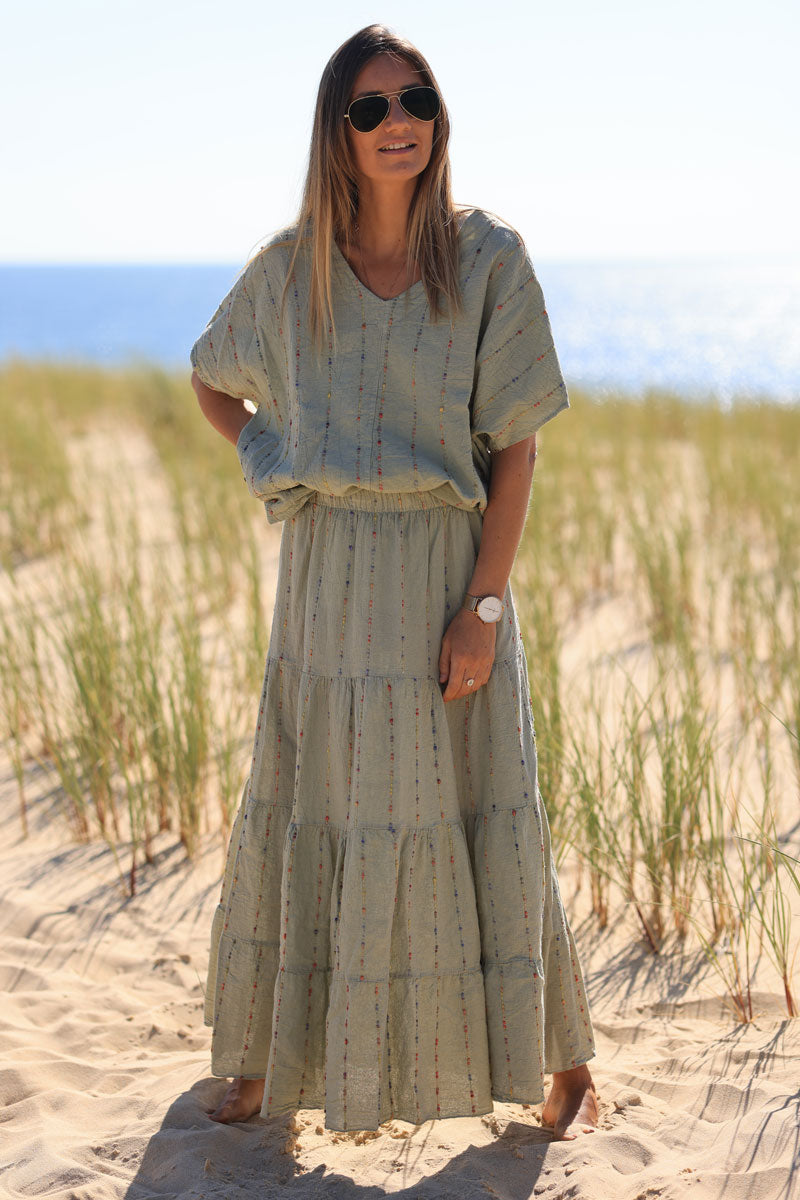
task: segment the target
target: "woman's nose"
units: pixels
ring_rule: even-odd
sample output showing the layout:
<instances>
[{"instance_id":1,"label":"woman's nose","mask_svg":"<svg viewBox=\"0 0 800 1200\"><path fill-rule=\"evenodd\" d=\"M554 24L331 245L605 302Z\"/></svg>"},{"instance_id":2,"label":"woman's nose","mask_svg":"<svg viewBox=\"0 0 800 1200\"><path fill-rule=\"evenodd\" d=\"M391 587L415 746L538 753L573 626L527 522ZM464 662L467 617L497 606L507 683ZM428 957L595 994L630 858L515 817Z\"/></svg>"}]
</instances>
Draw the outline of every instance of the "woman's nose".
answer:
<instances>
[{"instance_id":1,"label":"woman's nose","mask_svg":"<svg viewBox=\"0 0 800 1200\"><path fill-rule=\"evenodd\" d=\"M408 123L408 115L403 108L397 95L390 98L390 109L385 120L385 124L393 125L398 124L402 125Z\"/></svg>"}]
</instances>

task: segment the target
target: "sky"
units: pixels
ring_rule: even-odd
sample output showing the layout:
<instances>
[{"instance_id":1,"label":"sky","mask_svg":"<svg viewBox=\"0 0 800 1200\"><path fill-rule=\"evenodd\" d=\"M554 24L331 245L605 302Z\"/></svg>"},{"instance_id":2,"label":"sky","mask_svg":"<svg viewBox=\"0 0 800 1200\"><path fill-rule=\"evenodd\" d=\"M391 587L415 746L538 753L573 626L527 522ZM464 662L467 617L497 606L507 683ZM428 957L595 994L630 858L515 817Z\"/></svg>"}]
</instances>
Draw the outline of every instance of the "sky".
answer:
<instances>
[{"instance_id":1,"label":"sky","mask_svg":"<svg viewBox=\"0 0 800 1200\"><path fill-rule=\"evenodd\" d=\"M800 7L794 0L669 0L584 0L428 3L275 3L263 0L28 0L5 8L0 73L5 171L0 205L0 262L193 262L241 264L297 210L305 171L314 102L322 68L340 43L364 25L380 20L416 43L432 65L452 116L451 159L456 200L490 209L518 228L539 261L664 260L797 255L800 251L800 156L798 150Z\"/></svg>"}]
</instances>

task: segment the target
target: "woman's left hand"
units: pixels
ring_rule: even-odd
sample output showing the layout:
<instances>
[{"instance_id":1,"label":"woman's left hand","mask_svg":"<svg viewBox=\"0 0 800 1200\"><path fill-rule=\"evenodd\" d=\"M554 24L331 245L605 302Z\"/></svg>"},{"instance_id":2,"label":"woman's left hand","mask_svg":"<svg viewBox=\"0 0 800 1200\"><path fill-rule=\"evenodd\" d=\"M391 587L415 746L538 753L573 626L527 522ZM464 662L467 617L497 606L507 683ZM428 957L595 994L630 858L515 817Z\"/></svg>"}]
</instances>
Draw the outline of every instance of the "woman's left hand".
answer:
<instances>
[{"instance_id":1,"label":"woman's left hand","mask_svg":"<svg viewBox=\"0 0 800 1200\"><path fill-rule=\"evenodd\" d=\"M474 694L489 679L494 661L496 637L496 623L485 623L475 614L460 608L448 626L443 636L439 659L439 680L441 685L447 684L442 696L445 702ZM474 679L472 686L468 686L466 680Z\"/></svg>"}]
</instances>

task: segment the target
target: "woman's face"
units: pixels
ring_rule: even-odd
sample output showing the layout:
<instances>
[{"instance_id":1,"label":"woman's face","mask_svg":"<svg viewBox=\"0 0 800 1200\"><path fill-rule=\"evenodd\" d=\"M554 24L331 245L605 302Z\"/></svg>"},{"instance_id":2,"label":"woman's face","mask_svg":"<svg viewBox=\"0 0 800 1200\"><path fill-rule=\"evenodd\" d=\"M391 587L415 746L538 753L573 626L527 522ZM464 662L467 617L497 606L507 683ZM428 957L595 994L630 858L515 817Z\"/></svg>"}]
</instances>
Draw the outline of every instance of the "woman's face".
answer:
<instances>
[{"instance_id":1,"label":"woman's face","mask_svg":"<svg viewBox=\"0 0 800 1200\"><path fill-rule=\"evenodd\" d=\"M424 170L431 157L435 121L425 122L411 117L404 111L397 96L391 96L389 114L375 130L367 133L359 133L347 122L347 135L357 180L367 179L382 183L412 179ZM348 102L367 94L396 92L412 86L425 85L426 79L405 61L385 53L372 58L361 70L355 80Z\"/></svg>"}]
</instances>

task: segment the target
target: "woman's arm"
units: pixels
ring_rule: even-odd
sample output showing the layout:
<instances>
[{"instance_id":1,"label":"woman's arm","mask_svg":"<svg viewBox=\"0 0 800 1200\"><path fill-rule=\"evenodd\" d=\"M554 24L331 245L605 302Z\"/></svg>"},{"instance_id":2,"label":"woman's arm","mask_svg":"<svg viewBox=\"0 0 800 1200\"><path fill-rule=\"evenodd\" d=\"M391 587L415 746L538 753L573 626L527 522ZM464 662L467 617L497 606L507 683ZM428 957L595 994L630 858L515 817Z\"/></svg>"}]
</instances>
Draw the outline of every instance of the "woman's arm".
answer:
<instances>
[{"instance_id":1,"label":"woman's arm","mask_svg":"<svg viewBox=\"0 0 800 1200\"><path fill-rule=\"evenodd\" d=\"M201 410L213 427L235 446L242 430L254 414L245 407L242 400L211 388L202 382L197 373L192 371L191 383L196 393Z\"/></svg>"},{"instance_id":2,"label":"woman's arm","mask_svg":"<svg viewBox=\"0 0 800 1200\"><path fill-rule=\"evenodd\" d=\"M466 590L472 595L504 595L527 515L536 451L536 434L491 455L491 471L487 506L484 511L480 546L472 576ZM443 636L439 659L439 682L444 687L443 698L446 702L472 694L488 680L494 663L497 623L485 624L477 615L460 608L450 622ZM465 683L466 676L474 680L472 687Z\"/></svg>"},{"instance_id":3,"label":"woman's arm","mask_svg":"<svg viewBox=\"0 0 800 1200\"><path fill-rule=\"evenodd\" d=\"M467 591L472 595L493 595L503 597L519 545L527 516L536 452L536 434L499 451L493 451L491 455L491 470L487 506L484 511L481 542L474 570Z\"/></svg>"}]
</instances>

